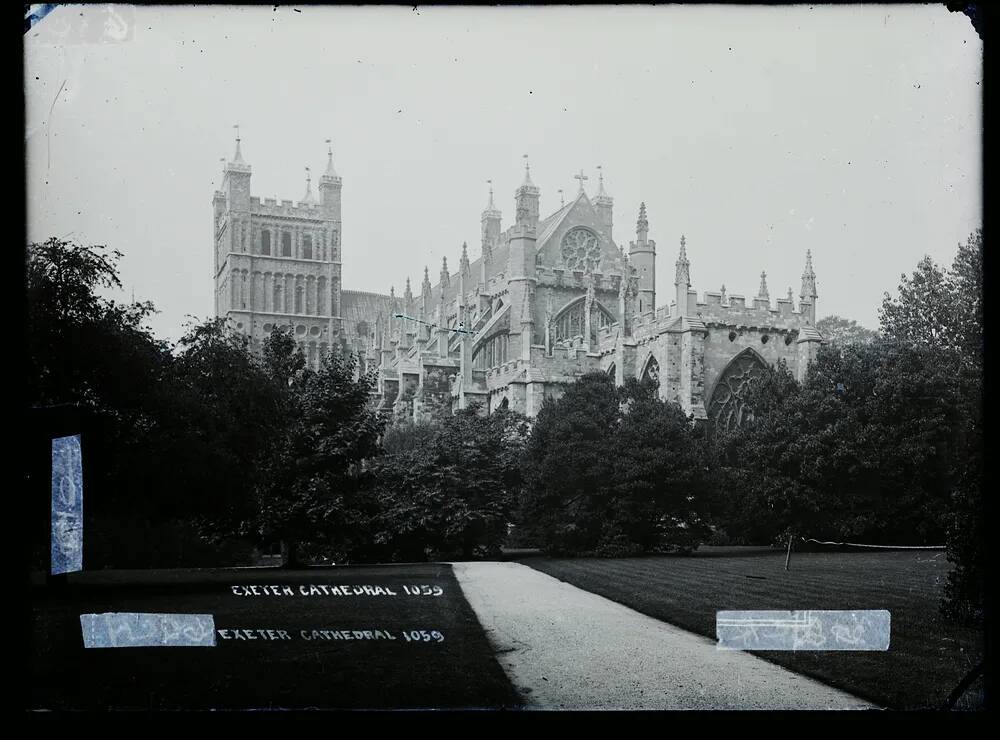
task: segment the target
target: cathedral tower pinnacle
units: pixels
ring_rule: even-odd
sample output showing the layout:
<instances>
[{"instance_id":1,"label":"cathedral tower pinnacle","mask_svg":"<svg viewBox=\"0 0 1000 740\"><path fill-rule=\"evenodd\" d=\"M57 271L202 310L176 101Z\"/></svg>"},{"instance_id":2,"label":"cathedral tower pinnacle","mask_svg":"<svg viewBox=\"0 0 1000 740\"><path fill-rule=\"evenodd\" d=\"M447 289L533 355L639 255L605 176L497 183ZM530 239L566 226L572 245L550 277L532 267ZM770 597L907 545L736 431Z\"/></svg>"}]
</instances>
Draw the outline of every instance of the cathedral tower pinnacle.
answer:
<instances>
[{"instance_id":1,"label":"cathedral tower pinnacle","mask_svg":"<svg viewBox=\"0 0 1000 740\"><path fill-rule=\"evenodd\" d=\"M489 198L487 206L481 215L481 247L482 253L480 283L485 287L488 280L488 265L492 262L493 253L499 242L501 230L501 212L495 207L492 180L487 180L489 187Z\"/></svg>"},{"instance_id":2,"label":"cathedral tower pinnacle","mask_svg":"<svg viewBox=\"0 0 1000 740\"><path fill-rule=\"evenodd\" d=\"M336 222L338 232L341 219L341 203L342 181L340 177L336 172L333 165L331 140L327 138L328 150L328 161L326 170L319 181L320 202L327 218Z\"/></svg>"},{"instance_id":3,"label":"cathedral tower pinnacle","mask_svg":"<svg viewBox=\"0 0 1000 740\"><path fill-rule=\"evenodd\" d=\"M631 265L635 268L638 279L637 314L642 315L655 311L655 241L648 239L648 225L645 202L640 204L636 228L636 241L630 242L629 259Z\"/></svg>"},{"instance_id":4,"label":"cathedral tower pinnacle","mask_svg":"<svg viewBox=\"0 0 1000 740\"><path fill-rule=\"evenodd\" d=\"M604 228L606 236L610 241L612 238L613 216L613 200L605 190L602 166L597 166L599 181L598 192L593 201L594 206Z\"/></svg>"},{"instance_id":5,"label":"cathedral tower pinnacle","mask_svg":"<svg viewBox=\"0 0 1000 740\"><path fill-rule=\"evenodd\" d=\"M800 294L800 311L808 315L809 324L815 324L815 315L816 300L818 297L816 287L816 278L813 268L811 254L811 250L807 250L805 268L803 273Z\"/></svg>"},{"instance_id":6,"label":"cathedral tower pinnacle","mask_svg":"<svg viewBox=\"0 0 1000 740\"><path fill-rule=\"evenodd\" d=\"M424 275L421 290L421 298L420 317L424 324L421 324L420 332L422 337L428 341L431 337L431 329L429 325L432 311L431 303L432 299L432 288L429 276L429 269L425 265Z\"/></svg>"},{"instance_id":7,"label":"cathedral tower pinnacle","mask_svg":"<svg viewBox=\"0 0 1000 740\"><path fill-rule=\"evenodd\" d=\"M515 192L515 202L516 224L533 228L537 226L539 219L539 200L540 190L533 183L530 176L530 167L527 154L525 154L525 177L523 183Z\"/></svg>"},{"instance_id":8,"label":"cathedral tower pinnacle","mask_svg":"<svg viewBox=\"0 0 1000 740\"><path fill-rule=\"evenodd\" d=\"M686 254L686 240L683 234L680 239L680 249L678 258L675 264L675 282L677 315L682 316L687 315L688 301L688 291L691 285L690 280L690 264Z\"/></svg>"}]
</instances>

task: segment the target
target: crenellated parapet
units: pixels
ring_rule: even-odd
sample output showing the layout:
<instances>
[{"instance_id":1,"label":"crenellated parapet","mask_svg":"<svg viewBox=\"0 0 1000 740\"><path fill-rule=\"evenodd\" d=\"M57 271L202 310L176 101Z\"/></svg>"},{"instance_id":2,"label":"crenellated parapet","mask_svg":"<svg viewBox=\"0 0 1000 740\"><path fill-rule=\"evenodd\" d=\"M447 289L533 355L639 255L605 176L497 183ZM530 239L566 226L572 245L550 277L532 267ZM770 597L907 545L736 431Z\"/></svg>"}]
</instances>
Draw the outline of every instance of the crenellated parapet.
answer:
<instances>
[{"instance_id":1,"label":"crenellated parapet","mask_svg":"<svg viewBox=\"0 0 1000 740\"><path fill-rule=\"evenodd\" d=\"M254 215L282 218L309 220L326 220L326 215L322 205L318 203L306 203L302 202L296 203L291 200L278 200L274 198L266 198L262 200L257 196L251 196L250 200L251 210Z\"/></svg>"}]
</instances>

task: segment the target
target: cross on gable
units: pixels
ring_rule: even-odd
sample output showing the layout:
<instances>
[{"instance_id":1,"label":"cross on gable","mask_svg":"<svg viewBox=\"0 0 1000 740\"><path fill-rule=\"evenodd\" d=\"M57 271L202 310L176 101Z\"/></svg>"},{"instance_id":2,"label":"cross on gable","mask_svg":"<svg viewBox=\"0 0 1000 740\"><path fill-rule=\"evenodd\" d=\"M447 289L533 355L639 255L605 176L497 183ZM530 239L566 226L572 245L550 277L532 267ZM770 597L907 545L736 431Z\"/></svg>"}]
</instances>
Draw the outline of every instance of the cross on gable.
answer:
<instances>
[{"instance_id":1,"label":"cross on gable","mask_svg":"<svg viewBox=\"0 0 1000 740\"><path fill-rule=\"evenodd\" d=\"M580 187L580 191L583 191L583 184L584 180L589 180L588 176L584 174L583 170L581 169L580 174L574 175L574 179L578 179Z\"/></svg>"}]
</instances>

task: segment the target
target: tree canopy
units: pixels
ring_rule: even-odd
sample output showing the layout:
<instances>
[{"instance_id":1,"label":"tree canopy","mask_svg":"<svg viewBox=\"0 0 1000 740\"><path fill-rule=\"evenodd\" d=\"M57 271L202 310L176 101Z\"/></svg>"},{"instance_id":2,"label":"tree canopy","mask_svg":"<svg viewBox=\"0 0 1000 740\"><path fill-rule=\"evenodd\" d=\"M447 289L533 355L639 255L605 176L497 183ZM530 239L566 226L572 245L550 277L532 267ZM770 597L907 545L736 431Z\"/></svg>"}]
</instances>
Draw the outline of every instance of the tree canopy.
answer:
<instances>
[{"instance_id":1,"label":"tree canopy","mask_svg":"<svg viewBox=\"0 0 1000 740\"><path fill-rule=\"evenodd\" d=\"M654 384L631 379L619 388L605 372L585 374L558 399L545 401L533 425L523 460L526 482L522 516L537 530L546 549L554 553L590 553L624 555L673 546L684 547L696 546L704 527L703 514L707 503L705 468L697 438L699 433L677 405L658 399Z\"/></svg>"}]
</instances>

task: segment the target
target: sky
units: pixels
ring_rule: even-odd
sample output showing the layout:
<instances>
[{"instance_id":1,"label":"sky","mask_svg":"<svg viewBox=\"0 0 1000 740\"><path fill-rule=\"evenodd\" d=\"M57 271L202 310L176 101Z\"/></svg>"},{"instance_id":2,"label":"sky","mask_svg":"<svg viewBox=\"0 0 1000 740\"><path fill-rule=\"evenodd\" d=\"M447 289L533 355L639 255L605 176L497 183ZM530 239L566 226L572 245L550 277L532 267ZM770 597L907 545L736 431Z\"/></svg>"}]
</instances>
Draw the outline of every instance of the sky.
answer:
<instances>
[{"instance_id":1,"label":"sky","mask_svg":"<svg viewBox=\"0 0 1000 740\"><path fill-rule=\"evenodd\" d=\"M470 7L60 6L25 35L28 239L65 238L122 250L123 299L151 300L160 312L149 322L158 336L177 340L190 317L210 318L213 311L212 200L240 124L243 157L253 167L252 194L298 201L305 193L305 166L323 172L329 138L343 186L343 282L345 289L400 293L408 275L418 292L425 264L436 277L443 255L456 270L463 240L473 260L480 253L480 219L492 178L505 229L513 220L513 193L523 178L523 155L528 153L544 216L559 208L559 188L573 198L581 169L593 197L600 164L614 205L614 237L619 246L634 238L639 202L646 202L651 236L657 243L657 304L670 303L680 236L685 235L693 290L755 296L764 269L772 298L799 290L807 248L812 251L818 289L817 316L844 315L874 329L881 300L926 253L944 265L982 220L982 44L967 18L940 5Z\"/></svg>"}]
</instances>

